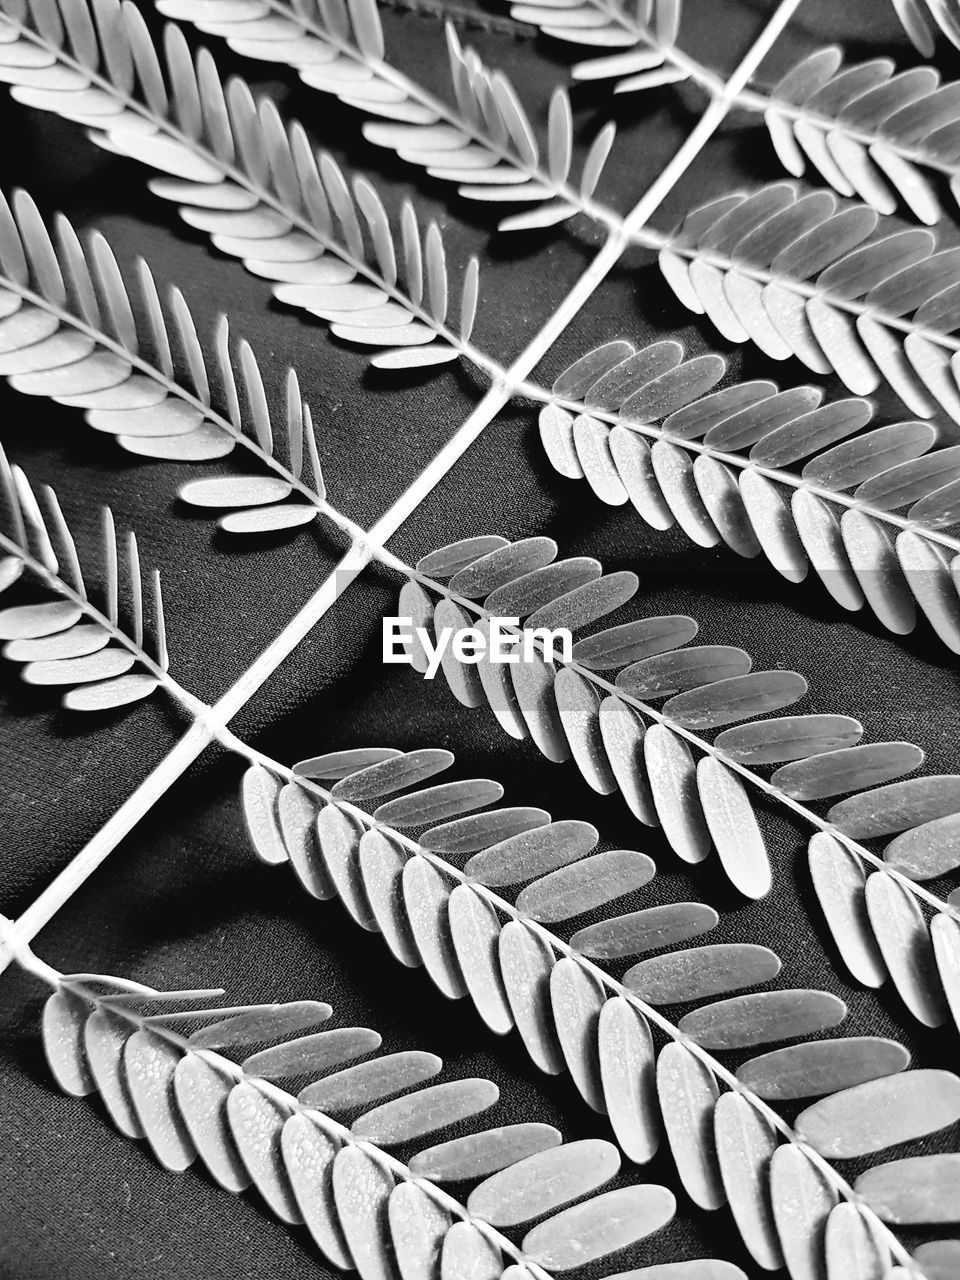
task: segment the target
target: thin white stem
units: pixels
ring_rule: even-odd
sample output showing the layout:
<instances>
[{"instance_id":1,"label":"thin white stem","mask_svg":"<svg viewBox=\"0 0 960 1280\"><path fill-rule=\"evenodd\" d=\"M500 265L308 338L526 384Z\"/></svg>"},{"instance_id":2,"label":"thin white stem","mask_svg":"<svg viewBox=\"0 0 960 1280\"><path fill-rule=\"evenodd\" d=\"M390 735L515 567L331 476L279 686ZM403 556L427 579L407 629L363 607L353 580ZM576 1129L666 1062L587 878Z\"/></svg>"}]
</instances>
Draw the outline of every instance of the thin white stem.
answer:
<instances>
[{"instance_id":1,"label":"thin white stem","mask_svg":"<svg viewBox=\"0 0 960 1280\"><path fill-rule=\"evenodd\" d=\"M635 236L706 144L735 104L737 96L768 53L798 8L802 0L781 0L771 18L727 82L709 104L699 122L668 166L625 220L625 229L630 236Z\"/></svg>"},{"instance_id":2,"label":"thin white stem","mask_svg":"<svg viewBox=\"0 0 960 1280\"><path fill-rule=\"evenodd\" d=\"M421 474L369 530L369 543L354 543L339 571L335 571L254 663L215 705L202 725L198 721L111 818L15 923L18 936L28 942L48 922L140 819L155 805L216 735L214 724L226 725L334 603L347 584L374 555L374 547L387 541L415 510L508 401L528 374L577 314L621 256L626 243L624 231L613 233L562 303L508 370L497 373L496 381L467 419ZM628 217L625 225L635 234L701 152L725 116L739 87L743 86L797 8L801 0L781 0L776 12L729 82L725 96L712 101L697 127ZM10 958L0 948L0 973Z\"/></svg>"},{"instance_id":3,"label":"thin white stem","mask_svg":"<svg viewBox=\"0 0 960 1280\"><path fill-rule=\"evenodd\" d=\"M4 947L24 971L32 974L52 987L58 986L63 976L59 971L37 957L30 948L29 943L17 930L13 921L0 913L0 947Z\"/></svg>"},{"instance_id":4,"label":"thin white stem","mask_svg":"<svg viewBox=\"0 0 960 1280\"><path fill-rule=\"evenodd\" d=\"M29 943L112 852L115 847L151 809L248 701L318 622L357 575L368 564L372 553L367 546L353 544L334 570L256 660L210 709L198 702L195 721L181 739L93 837L42 892L12 926L14 934L21 943ZM0 973L12 959L8 949L0 944Z\"/></svg>"},{"instance_id":5,"label":"thin white stem","mask_svg":"<svg viewBox=\"0 0 960 1280\"><path fill-rule=\"evenodd\" d=\"M593 261L528 346L501 375L456 436L431 464L413 489L426 480L431 488L448 467L447 452L454 445L458 456L524 384L524 380L580 311L620 258L629 240L636 237L656 209L696 159L730 109L731 99L763 58L799 4L801 0L782 0L772 19L730 80L727 93L711 102L691 134L624 221L622 229L611 233ZM445 469L433 479L433 473L440 465ZM384 541L391 535L381 532Z\"/></svg>"}]
</instances>

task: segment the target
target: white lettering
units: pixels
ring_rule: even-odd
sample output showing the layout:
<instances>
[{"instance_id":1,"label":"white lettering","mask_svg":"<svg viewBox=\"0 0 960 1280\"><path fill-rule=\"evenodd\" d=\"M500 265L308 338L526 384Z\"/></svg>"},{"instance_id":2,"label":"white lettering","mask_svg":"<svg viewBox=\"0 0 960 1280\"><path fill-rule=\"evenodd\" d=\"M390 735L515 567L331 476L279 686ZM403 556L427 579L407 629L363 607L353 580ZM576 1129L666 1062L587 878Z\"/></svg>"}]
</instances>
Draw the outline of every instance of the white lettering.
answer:
<instances>
[{"instance_id":1,"label":"white lettering","mask_svg":"<svg viewBox=\"0 0 960 1280\"><path fill-rule=\"evenodd\" d=\"M434 678L440 666L451 637L452 628L442 628L436 638L435 642L428 628L418 627L416 631L426 653L428 662L425 678L430 681Z\"/></svg>"},{"instance_id":2,"label":"white lettering","mask_svg":"<svg viewBox=\"0 0 960 1280\"><path fill-rule=\"evenodd\" d=\"M411 664L412 619L408 617L389 616L383 618L382 629L382 661L386 664Z\"/></svg>"},{"instance_id":3,"label":"white lettering","mask_svg":"<svg viewBox=\"0 0 960 1280\"><path fill-rule=\"evenodd\" d=\"M560 628L553 630L546 628L535 628L523 631L523 661L529 662L540 656L546 661L557 661L568 663L572 661L572 634L568 628ZM538 643L541 649L538 654Z\"/></svg>"},{"instance_id":4,"label":"white lettering","mask_svg":"<svg viewBox=\"0 0 960 1280\"><path fill-rule=\"evenodd\" d=\"M466 628L453 633L452 654L457 661L467 665L478 665L485 655L487 647L486 638L482 631L477 628Z\"/></svg>"},{"instance_id":5,"label":"white lettering","mask_svg":"<svg viewBox=\"0 0 960 1280\"><path fill-rule=\"evenodd\" d=\"M573 640L569 629L536 628L530 631L519 629L519 619L494 617L484 621L482 626L460 628L444 627L435 631L428 627L414 626L411 617L387 616L382 619L382 661L386 664L413 664L414 647L421 650L426 659L425 679L432 680L436 675L448 651L456 662L466 665L476 665L485 660L495 665L539 661L557 661L568 664L572 659Z\"/></svg>"},{"instance_id":6,"label":"white lettering","mask_svg":"<svg viewBox=\"0 0 960 1280\"><path fill-rule=\"evenodd\" d=\"M521 641L521 636L510 628L519 628L519 617L505 618L493 617L490 623L490 662L496 664L509 664L518 663L520 656L516 649Z\"/></svg>"}]
</instances>

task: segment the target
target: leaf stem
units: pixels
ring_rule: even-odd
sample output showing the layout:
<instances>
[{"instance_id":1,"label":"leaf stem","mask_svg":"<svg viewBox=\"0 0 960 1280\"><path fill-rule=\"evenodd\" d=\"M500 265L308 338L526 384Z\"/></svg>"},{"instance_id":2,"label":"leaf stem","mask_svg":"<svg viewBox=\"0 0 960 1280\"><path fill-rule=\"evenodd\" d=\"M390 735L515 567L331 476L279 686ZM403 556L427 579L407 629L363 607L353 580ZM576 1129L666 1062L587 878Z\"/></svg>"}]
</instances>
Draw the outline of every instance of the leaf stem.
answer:
<instances>
[{"instance_id":1,"label":"leaf stem","mask_svg":"<svg viewBox=\"0 0 960 1280\"><path fill-rule=\"evenodd\" d=\"M354 543L335 568L259 656L210 708L199 702L194 722L177 743L14 923L15 936L28 943L49 922L130 831L152 809L207 746L218 739L224 728L312 629L371 559L372 553L367 546ZM0 941L0 974L10 961L10 954Z\"/></svg>"}]
</instances>

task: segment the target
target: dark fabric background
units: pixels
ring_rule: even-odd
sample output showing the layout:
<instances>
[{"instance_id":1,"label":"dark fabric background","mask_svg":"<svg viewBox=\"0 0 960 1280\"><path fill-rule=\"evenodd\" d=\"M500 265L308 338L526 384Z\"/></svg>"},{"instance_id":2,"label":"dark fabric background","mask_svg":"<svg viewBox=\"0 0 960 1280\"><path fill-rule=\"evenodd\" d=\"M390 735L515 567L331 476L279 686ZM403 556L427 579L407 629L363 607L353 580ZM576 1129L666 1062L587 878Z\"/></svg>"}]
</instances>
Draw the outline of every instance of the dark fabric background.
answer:
<instances>
[{"instance_id":1,"label":"dark fabric background","mask_svg":"<svg viewBox=\"0 0 960 1280\"><path fill-rule=\"evenodd\" d=\"M496 1043L467 1005L444 1002L421 971L400 970L379 940L355 929L339 905L309 901L287 869L272 869L253 859L238 810L239 760L210 748L36 940L38 954L62 969L113 972L161 986L224 985L230 1002L326 998L340 1025L367 1024L383 1033L385 1050L419 1046L443 1055L449 1077L485 1073L501 1086L496 1122L535 1117L558 1123L568 1137L605 1134L607 1122L589 1113L566 1080L535 1075L514 1034ZM835 710L863 718L869 737L918 740L933 772L958 769L957 670L925 626L897 641L868 617L842 615L815 582L789 588L768 566L694 548L679 534L647 531L628 510L602 508L584 488L553 475L542 458L532 407L517 402L503 412L401 530L391 546L411 559L448 540L482 531L555 536L564 555L588 554L641 575L639 599L623 613L692 612L705 640L742 644L762 666L795 666L812 678L803 710ZM334 748L373 743L454 748L461 776L495 776L507 787L505 799L596 822L606 847L639 847L655 857L661 872L637 904L702 897L724 914L713 939L766 942L783 956L782 986L824 986L849 1002L846 1032L900 1037L924 1064L949 1066L957 1060L955 1032L918 1034L894 995L865 993L844 983L810 897L802 829L777 812L761 817L775 863L775 889L764 902L746 907L708 866L689 877L656 833L637 826L618 797L595 797L571 767L546 764L529 744L506 740L485 711L464 711L441 685L379 662L379 618L391 609L398 583L375 567L359 579L234 721L235 731L285 763ZM2 976L0 1274L8 1280L285 1277L326 1273L304 1232L279 1226L252 1193L233 1201L197 1169L179 1177L160 1170L144 1148L115 1134L98 1102L60 1097L43 1062L36 1028L42 990L13 968ZM207 340L220 310L255 347L274 390L292 363L312 405L332 499L359 522L369 525L419 473L483 394L475 374L455 367L414 381L377 374L317 324L269 303L267 286L217 254L146 192L141 168L96 150L78 129L20 107L0 94L4 186L28 186L47 215L58 209L107 235L125 269L144 253L161 283L182 286ZM182 508L173 495L191 469L137 462L85 426L79 413L1 387L0 434L13 459L56 487L86 555L93 550L98 504L110 502L122 527L136 527L144 562L162 570L175 675L208 701L222 693L311 594L336 561L335 543L311 532L240 546ZM7 663L0 673L0 903L15 916L85 844L187 727L160 699L115 717L82 721L57 711L55 698L23 686ZM505 362L517 355L588 264L599 238L588 224L508 239L492 232L493 219L363 142L357 117L273 68L247 63L241 71L308 124L318 142L376 181L393 211L407 193L443 226L451 263L479 253L483 267L478 344ZM591 345L621 335L643 342L673 331L694 351L726 348L671 300L647 252L631 250L549 354L536 375L548 380ZM692 91L670 89L611 102L594 90L576 93L579 154L613 111L622 130L599 195L626 211L676 151L703 104ZM653 218L662 229L711 196L781 176L761 127L735 115L716 136ZM768 80L822 41L844 39L851 58L892 51L904 64L913 59L884 0L839 6L808 0L762 70ZM537 121L573 56L510 21L492 0L489 9L456 9L461 35L512 76ZM773 8L766 0L687 0L683 47L725 72L737 64ZM588 1274L715 1254L752 1271L725 1210L708 1216L679 1195L679 1216L666 1233ZM385 14L389 54L409 73L445 91L440 7L418 1ZM770 362L747 350L729 349L730 377L770 375ZM622 1174L677 1185L669 1156L660 1154L647 1171ZM879 396L879 422L905 415L894 399ZM774 372L784 385L808 380L795 362ZM956 1148L951 1130L915 1149ZM238 66L219 45L221 67Z\"/></svg>"}]
</instances>

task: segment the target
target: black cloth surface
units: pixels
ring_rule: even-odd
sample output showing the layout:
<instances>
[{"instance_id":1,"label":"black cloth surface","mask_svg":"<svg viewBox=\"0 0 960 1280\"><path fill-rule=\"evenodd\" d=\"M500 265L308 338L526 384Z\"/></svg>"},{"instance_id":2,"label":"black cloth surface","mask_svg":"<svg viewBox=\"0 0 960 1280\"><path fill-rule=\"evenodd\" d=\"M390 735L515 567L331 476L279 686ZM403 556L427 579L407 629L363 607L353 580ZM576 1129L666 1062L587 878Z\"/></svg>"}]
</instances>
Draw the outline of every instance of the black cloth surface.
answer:
<instances>
[{"instance_id":1,"label":"black cloth surface","mask_svg":"<svg viewBox=\"0 0 960 1280\"><path fill-rule=\"evenodd\" d=\"M62 970L111 972L162 987L223 986L231 1003L318 998L333 1004L337 1024L376 1027L387 1051L418 1046L442 1055L450 1077L486 1074L500 1086L497 1123L536 1118L556 1123L568 1138L608 1134L566 1078L537 1075L515 1033L497 1042L466 1002L445 1002L423 972L396 965L380 940L354 927L338 903L313 903L288 871L255 860L245 833L237 793L243 762L220 748L206 750L36 939L36 953ZM559 478L542 457L534 406L517 400L502 411L393 538L390 549L409 559L474 532L554 536L563 555L596 555L608 570L635 569L641 592L622 614L692 613L703 641L741 645L758 667L795 667L811 679L801 711L838 711L863 719L869 738L920 742L932 773L958 769L958 682L955 665L925 625L898 640L866 614L843 615L815 580L790 587L765 563L696 548L677 530L656 534L626 509L603 508L582 485ZM380 616L394 612L397 577L377 567L367 569L231 722L236 734L285 763L349 745L442 746L457 752L457 776L493 776L506 786L505 804L532 804L597 824L604 848L641 848L656 859L660 874L630 906L702 898L722 913L713 941L761 941L785 960L779 985L824 987L849 1003L845 1034L889 1035L906 1043L920 1065L950 1066L956 1057L955 1031L920 1033L891 992L865 992L845 981L811 897L803 828L782 811L759 806L776 876L769 898L746 906L709 863L690 875L656 832L637 826L619 798L593 795L571 765L555 766L501 733L489 712L460 708L444 684L380 662ZM0 1208L0 1274L10 1279L298 1278L329 1271L302 1231L281 1226L252 1192L233 1200L197 1168L177 1177L113 1130L98 1100L61 1097L44 1063L37 1029L42 987L13 967L0 977L0 1147L5 1186ZM108 237L125 272L144 254L162 285L179 284L194 310L205 349L220 311L259 354L273 394L292 363L312 408L331 498L341 510L368 527L424 468L484 394L479 375L455 365L415 378L378 374L316 322L270 303L268 286L213 250L147 192L141 167L93 148L80 130L1 96L4 189L25 185L47 216L57 210ZM85 426L79 412L0 388L0 435L34 482L53 483L86 554L94 548L99 504L110 503L120 528L136 528L144 564L159 568L165 584L173 672L184 687L212 702L245 670L332 569L340 550L334 538L309 532L238 545L175 500L177 486L201 470L137 461ZM0 879L3 913L15 917L99 829L188 727L163 698L91 722L62 713L49 693L25 687L7 663L0 672ZM519 353L590 262L601 236L582 219L553 232L496 235L493 217L361 139L360 117L276 68L236 60L212 40L218 62L272 95L344 164L373 178L393 214L407 195L442 225L451 262L480 256L482 289L476 343L506 364ZM787 386L810 380L796 361L776 369L755 351L730 347L673 301L649 252L631 249L541 362L534 376L546 382L591 345L623 335L640 344L673 333L693 352L727 353L730 379L771 375ZM627 211L677 150L704 105L696 93L667 88L611 101L599 88L576 93L578 156L611 114L621 130L599 197ZM711 197L781 177L761 125L735 113L713 138L652 218L662 230ZM813 47L839 38L852 58L891 52L903 65L916 60L883 0L841 6L807 0L760 73L767 82ZM510 20L492 0L489 9L452 9L462 37L510 75L537 122L574 57ZM662 1151L643 1174L627 1165L619 1181L659 1181L678 1192L679 1215L667 1231L582 1277L713 1254L755 1273L725 1210L707 1215L681 1194L670 1157ZM766 0L688 0L682 47L724 73L735 67L774 9ZM410 75L446 92L440 5L385 10L388 53ZM877 394L878 422L906 416L890 393ZM948 1129L915 1150L955 1150L959 1133Z\"/></svg>"}]
</instances>

